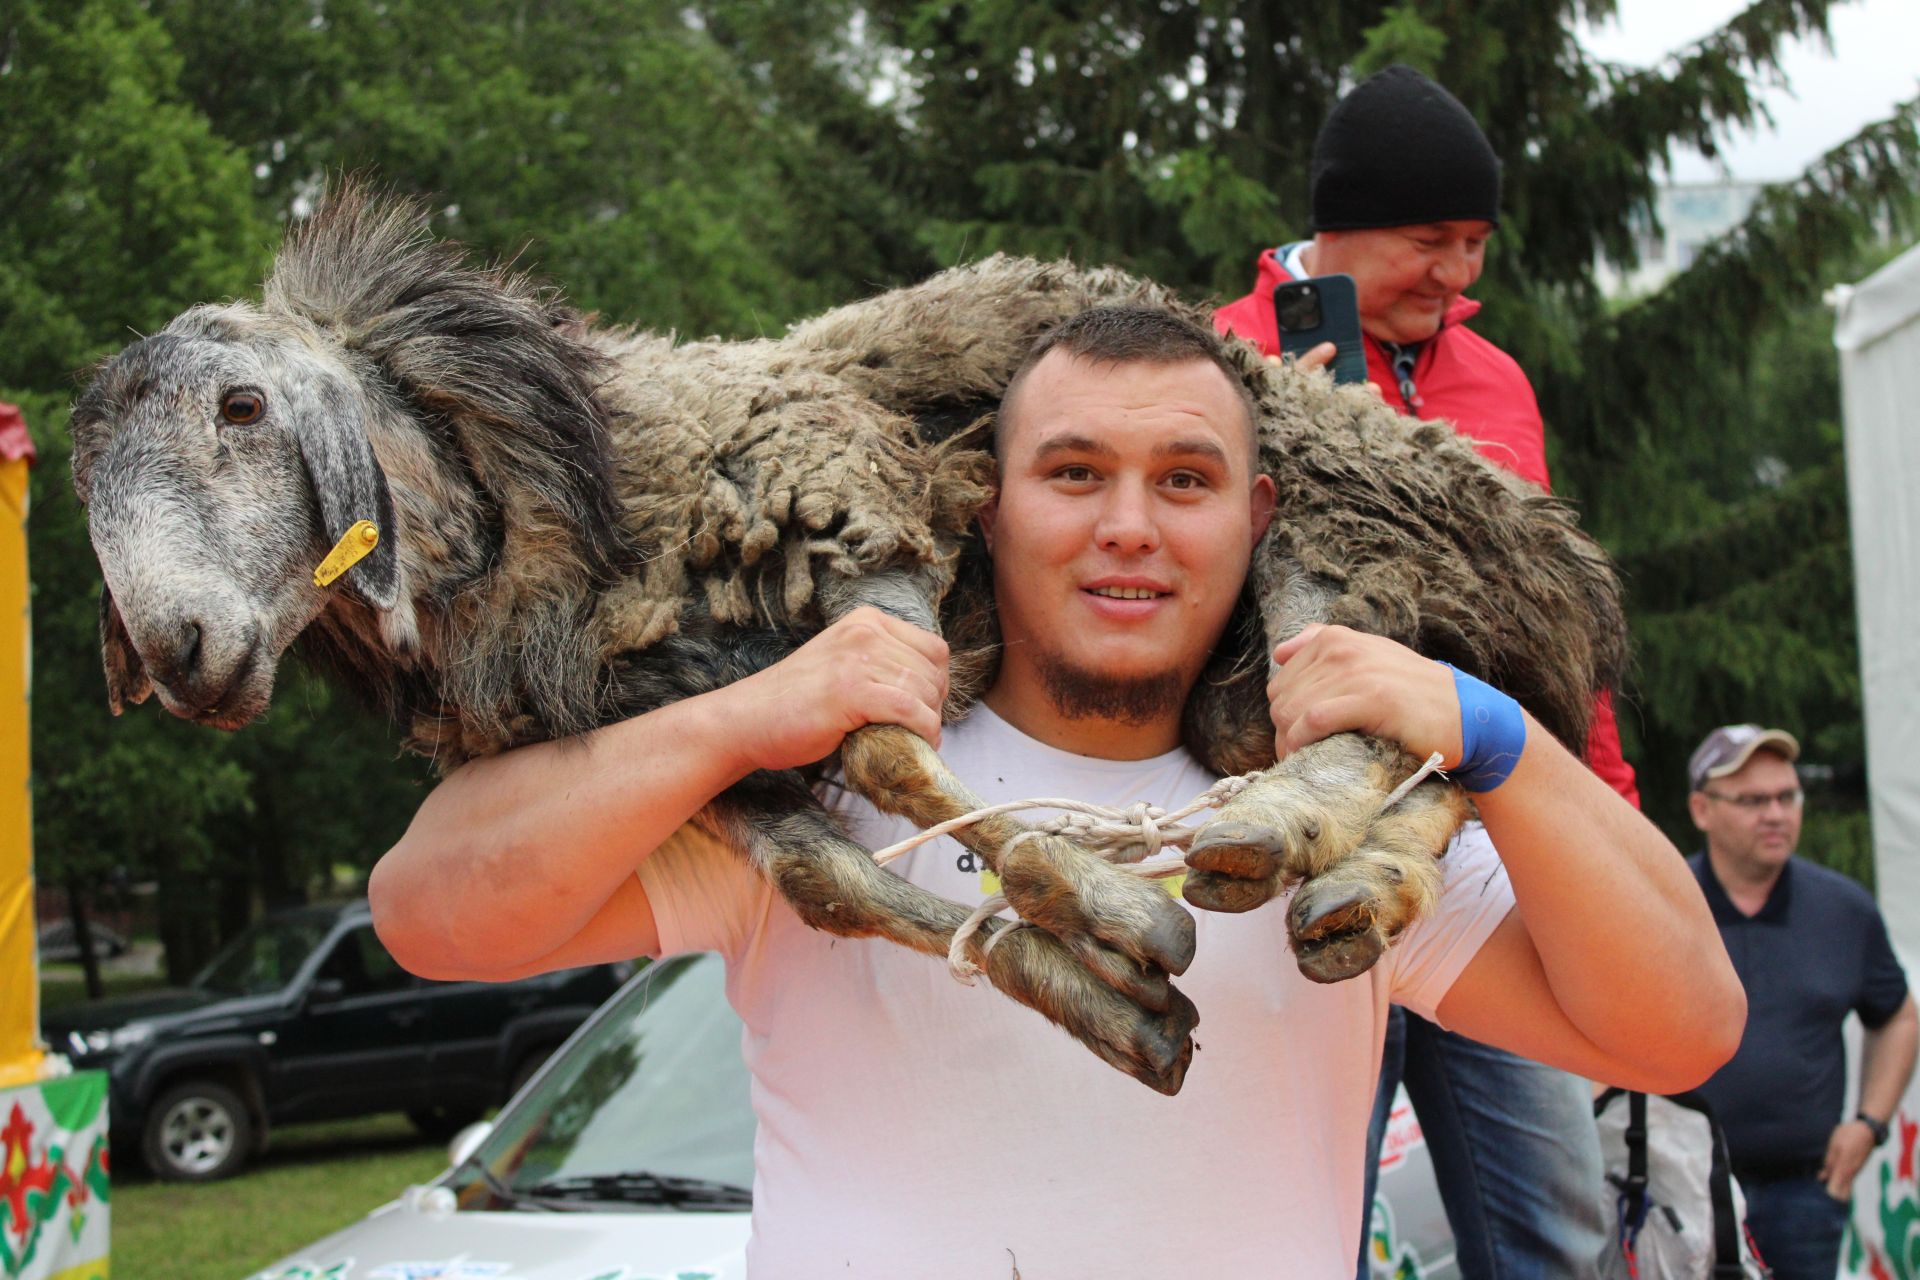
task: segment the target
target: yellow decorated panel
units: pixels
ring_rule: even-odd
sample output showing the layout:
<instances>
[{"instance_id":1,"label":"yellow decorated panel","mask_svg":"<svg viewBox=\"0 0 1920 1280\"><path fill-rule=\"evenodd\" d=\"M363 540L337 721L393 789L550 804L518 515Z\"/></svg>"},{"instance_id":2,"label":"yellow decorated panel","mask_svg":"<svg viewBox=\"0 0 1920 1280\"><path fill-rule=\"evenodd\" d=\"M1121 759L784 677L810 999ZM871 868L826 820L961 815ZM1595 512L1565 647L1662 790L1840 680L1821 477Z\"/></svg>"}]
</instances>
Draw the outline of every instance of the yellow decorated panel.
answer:
<instances>
[{"instance_id":1,"label":"yellow decorated panel","mask_svg":"<svg viewBox=\"0 0 1920 1280\"><path fill-rule=\"evenodd\" d=\"M37 1047L38 991L33 911L28 742L29 630L26 530L28 463L23 460L0 460L0 1087L37 1079L42 1055Z\"/></svg>"}]
</instances>

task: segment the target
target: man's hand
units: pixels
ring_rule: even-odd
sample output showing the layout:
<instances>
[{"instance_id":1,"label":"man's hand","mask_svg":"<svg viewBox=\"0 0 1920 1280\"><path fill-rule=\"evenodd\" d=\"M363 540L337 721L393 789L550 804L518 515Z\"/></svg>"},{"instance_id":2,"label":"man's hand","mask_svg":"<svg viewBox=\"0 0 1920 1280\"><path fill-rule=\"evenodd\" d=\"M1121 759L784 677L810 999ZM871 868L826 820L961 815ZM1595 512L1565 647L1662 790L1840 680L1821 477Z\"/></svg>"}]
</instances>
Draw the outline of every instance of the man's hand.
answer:
<instances>
[{"instance_id":1,"label":"man's hand","mask_svg":"<svg viewBox=\"0 0 1920 1280\"><path fill-rule=\"evenodd\" d=\"M1329 341L1321 343L1293 358L1296 367L1304 369L1322 369L1332 362L1338 352L1337 344ZM1385 401L1384 392L1377 382L1370 380L1365 385L1375 396ZM1270 355L1265 358L1271 363L1281 363L1283 357Z\"/></svg>"},{"instance_id":2,"label":"man's hand","mask_svg":"<svg viewBox=\"0 0 1920 1280\"><path fill-rule=\"evenodd\" d=\"M1306 369L1323 369L1337 356L1337 345L1329 340L1293 357L1296 367ZM1269 360L1276 363L1280 362L1283 357L1270 355Z\"/></svg>"},{"instance_id":3,"label":"man's hand","mask_svg":"<svg viewBox=\"0 0 1920 1280\"><path fill-rule=\"evenodd\" d=\"M1829 1194L1840 1201L1851 1199L1854 1180L1873 1149L1873 1133L1866 1123L1855 1119L1840 1123L1831 1133L1820 1176Z\"/></svg>"},{"instance_id":4,"label":"man's hand","mask_svg":"<svg viewBox=\"0 0 1920 1280\"><path fill-rule=\"evenodd\" d=\"M948 646L941 638L871 607L857 610L827 628L780 662L709 696L725 699L726 714L738 727L738 753L745 768L781 769L812 763L830 754L847 734L869 723L898 724L939 745L942 706L948 689Z\"/></svg>"},{"instance_id":5,"label":"man's hand","mask_svg":"<svg viewBox=\"0 0 1920 1280\"><path fill-rule=\"evenodd\" d=\"M1353 730L1398 743L1418 758L1439 751L1446 766L1458 764L1462 749L1459 700L1449 670L1391 640L1340 627L1315 624L1276 648L1273 657L1279 667L1270 679L1267 690L1276 735L1275 748L1278 758L1335 733Z\"/></svg>"}]
</instances>

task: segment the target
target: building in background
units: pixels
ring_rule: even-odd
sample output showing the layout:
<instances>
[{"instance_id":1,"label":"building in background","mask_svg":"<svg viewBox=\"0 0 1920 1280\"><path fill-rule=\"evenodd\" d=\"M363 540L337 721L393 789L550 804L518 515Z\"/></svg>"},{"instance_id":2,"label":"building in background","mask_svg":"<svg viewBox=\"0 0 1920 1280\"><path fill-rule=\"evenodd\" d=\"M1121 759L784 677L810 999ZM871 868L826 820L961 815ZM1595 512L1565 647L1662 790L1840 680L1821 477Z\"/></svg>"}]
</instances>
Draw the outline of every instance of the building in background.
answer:
<instances>
[{"instance_id":1,"label":"building in background","mask_svg":"<svg viewBox=\"0 0 1920 1280\"><path fill-rule=\"evenodd\" d=\"M1629 270L1602 259L1597 264L1596 277L1604 293L1611 297L1642 295L1656 291L1669 277L1689 267L1706 244L1742 222L1766 182L1731 180L1663 185L1656 190L1657 229L1651 224L1642 225L1635 238L1640 262Z\"/></svg>"}]
</instances>

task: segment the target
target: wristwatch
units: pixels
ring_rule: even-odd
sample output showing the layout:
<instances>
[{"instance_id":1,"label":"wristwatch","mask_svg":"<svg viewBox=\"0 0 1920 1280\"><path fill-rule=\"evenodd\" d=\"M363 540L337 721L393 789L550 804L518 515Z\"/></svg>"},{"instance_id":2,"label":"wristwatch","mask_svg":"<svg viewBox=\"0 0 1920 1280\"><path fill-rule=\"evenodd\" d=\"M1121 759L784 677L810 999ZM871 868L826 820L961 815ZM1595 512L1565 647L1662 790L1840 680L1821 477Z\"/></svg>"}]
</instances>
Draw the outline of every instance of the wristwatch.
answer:
<instances>
[{"instance_id":1,"label":"wristwatch","mask_svg":"<svg viewBox=\"0 0 1920 1280\"><path fill-rule=\"evenodd\" d=\"M1854 1118L1866 1125L1872 1133L1874 1147L1878 1147L1885 1143L1889 1136L1889 1126L1887 1122L1875 1118L1864 1111L1859 1111Z\"/></svg>"}]
</instances>

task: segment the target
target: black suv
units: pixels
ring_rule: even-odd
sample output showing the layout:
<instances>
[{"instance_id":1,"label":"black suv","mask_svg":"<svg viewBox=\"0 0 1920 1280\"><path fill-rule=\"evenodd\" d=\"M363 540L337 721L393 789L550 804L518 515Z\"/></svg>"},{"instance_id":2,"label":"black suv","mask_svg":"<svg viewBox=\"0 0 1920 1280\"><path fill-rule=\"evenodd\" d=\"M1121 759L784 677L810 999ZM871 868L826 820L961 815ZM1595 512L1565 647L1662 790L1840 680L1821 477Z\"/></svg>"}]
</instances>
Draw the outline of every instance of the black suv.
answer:
<instances>
[{"instance_id":1,"label":"black suv","mask_svg":"<svg viewBox=\"0 0 1920 1280\"><path fill-rule=\"evenodd\" d=\"M378 941L366 901L310 907L268 915L225 948L184 988L74 1005L44 1015L43 1036L78 1067L109 1072L113 1146L122 1151L137 1146L155 1175L174 1180L210 1180L230 1175L265 1144L269 1125L403 1110L425 1134L443 1139L509 1095L632 971L631 964L578 968L502 984L424 981L402 970Z\"/></svg>"}]
</instances>

